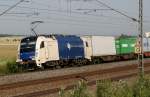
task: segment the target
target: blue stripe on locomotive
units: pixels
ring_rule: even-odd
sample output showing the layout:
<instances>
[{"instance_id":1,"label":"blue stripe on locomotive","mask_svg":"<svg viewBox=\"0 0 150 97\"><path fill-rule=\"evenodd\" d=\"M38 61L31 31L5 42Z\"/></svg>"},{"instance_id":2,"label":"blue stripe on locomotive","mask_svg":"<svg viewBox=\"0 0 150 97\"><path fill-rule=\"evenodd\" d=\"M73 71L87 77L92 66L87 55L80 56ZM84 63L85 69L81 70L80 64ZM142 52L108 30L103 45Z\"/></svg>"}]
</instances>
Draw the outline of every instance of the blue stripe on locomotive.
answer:
<instances>
[{"instance_id":1,"label":"blue stripe on locomotive","mask_svg":"<svg viewBox=\"0 0 150 97\"><path fill-rule=\"evenodd\" d=\"M80 37L74 35L70 36L56 35L58 36L55 36L58 42L59 54L60 59L63 59L61 60L66 59L71 59L84 58L84 47L83 42Z\"/></svg>"},{"instance_id":2,"label":"blue stripe on locomotive","mask_svg":"<svg viewBox=\"0 0 150 97\"><path fill-rule=\"evenodd\" d=\"M35 52L22 52L24 53L20 53L20 59L25 60L32 60L32 56L33 58L35 56Z\"/></svg>"}]
</instances>

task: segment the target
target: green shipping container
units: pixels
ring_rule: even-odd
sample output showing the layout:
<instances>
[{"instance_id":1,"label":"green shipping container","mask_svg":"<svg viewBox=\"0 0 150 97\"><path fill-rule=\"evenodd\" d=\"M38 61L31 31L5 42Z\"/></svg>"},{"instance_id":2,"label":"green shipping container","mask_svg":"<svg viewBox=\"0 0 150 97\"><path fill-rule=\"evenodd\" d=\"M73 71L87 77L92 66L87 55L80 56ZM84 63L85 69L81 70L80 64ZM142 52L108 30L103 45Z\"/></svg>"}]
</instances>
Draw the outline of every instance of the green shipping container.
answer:
<instances>
[{"instance_id":1,"label":"green shipping container","mask_svg":"<svg viewBox=\"0 0 150 97\"><path fill-rule=\"evenodd\" d=\"M123 37L125 38L120 38L116 39L115 43L116 45L116 53L119 54L123 54L134 53L135 49L134 46L135 48L136 41L136 37L125 37L127 38Z\"/></svg>"}]
</instances>

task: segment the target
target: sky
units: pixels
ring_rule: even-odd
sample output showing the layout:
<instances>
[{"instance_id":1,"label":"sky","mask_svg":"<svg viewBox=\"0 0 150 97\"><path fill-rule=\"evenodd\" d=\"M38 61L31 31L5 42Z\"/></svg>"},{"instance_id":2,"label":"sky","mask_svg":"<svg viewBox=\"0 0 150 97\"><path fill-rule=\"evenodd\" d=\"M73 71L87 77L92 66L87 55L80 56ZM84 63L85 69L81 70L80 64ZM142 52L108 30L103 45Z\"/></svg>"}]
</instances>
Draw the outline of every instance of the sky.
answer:
<instances>
[{"instance_id":1,"label":"sky","mask_svg":"<svg viewBox=\"0 0 150 97\"><path fill-rule=\"evenodd\" d=\"M137 35L138 33L138 24L130 19L118 13L111 10L105 6L99 3L98 1L102 2L115 9L133 18L139 19L138 18L138 0L25 0L25 1L19 4L14 8L9 11L0 17L0 34L4 34L29 35L34 35L31 31L31 27L37 26L35 25L37 24L31 25L31 22L38 21L43 21L43 23L40 23L35 29L38 35L39 34L63 34L84 35L117 35L117 36L122 34L133 35ZM144 4L144 32L150 32L150 12L148 11L150 8L149 3L150 5L150 0L143 0ZM20 1L21 0L0 0L0 13L2 13L13 5Z\"/></svg>"}]
</instances>

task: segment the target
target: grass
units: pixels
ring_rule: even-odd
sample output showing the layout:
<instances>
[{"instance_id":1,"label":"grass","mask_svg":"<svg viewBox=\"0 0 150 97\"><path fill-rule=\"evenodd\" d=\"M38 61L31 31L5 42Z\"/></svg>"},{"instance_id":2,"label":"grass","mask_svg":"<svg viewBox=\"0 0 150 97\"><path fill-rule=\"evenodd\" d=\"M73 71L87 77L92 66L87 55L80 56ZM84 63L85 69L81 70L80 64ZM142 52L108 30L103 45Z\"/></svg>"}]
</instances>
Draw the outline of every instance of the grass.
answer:
<instances>
[{"instance_id":1,"label":"grass","mask_svg":"<svg viewBox=\"0 0 150 97\"><path fill-rule=\"evenodd\" d=\"M92 96L87 89L87 87L86 83L82 80L83 81L79 81L79 83L75 86L73 90L68 92L65 92L63 88L59 93L60 97L92 97Z\"/></svg>"},{"instance_id":2,"label":"grass","mask_svg":"<svg viewBox=\"0 0 150 97\"><path fill-rule=\"evenodd\" d=\"M6 58L6 60L16 58L17 56L17 46L12 46L6 45L8 46L0 46L0 58L1 60L5 60Z\"/></svg>"},{"instance_id":3,"label":"grass","mask_svg":"<svg viewBox=\"0 0 150 97\"><path fill-rule=\"evenodd\" d=\"M5 74L7 69L7 64L6 66L7 62L6 60L2 60L1 58L0 63L0 75Z\"/></svg>"},{"instance_id":4,"label":"grass","mask_svg":"<svg viewBox=\"0 0 150 97\"><path fill-rule=\"evenodd\" d=\"M7 64L8 62L12 62L12 61L16 60L17 54L17 46L11 46L7 45L7 46L0 45L0 75L3 74L5 74L7 71Z\"/></svg>"},{"instance_id":5,"label":"grass","mask_svg":"<svg viewBox=\"0 0 150 97\"><path fill-rule=\"evenodd\" d=\"M8 63L11 64L9 63L14 63L15 60L16 62L17 54L17 50L19 41L12 41L17 37L9 37L11 38L7 37L0 37L0 75L2 75L8 72L8 65L7 67ZM18 37L17 39L19 39Z\"/></svg>"},{"instance_id":6,"label":"grass","mask_svg":"<svg viewBox=\"0 0 150 97\"><path fill-rule=\"evenodd\" d=\"M137 79L134 83L133 81L133 85L129 85L127 82L123 81L113 82L109 80L103 80L97 81L96 87L96 91L94 95L94 96L91 93L90 95L91 91L87 88L86 82L82 81L81 81L76 85L74 89L69 91L68 93L68 91L64 91L64 89L61 90L59 94L61 96L59 97L150 97L150 79L143 78L145 79Z\"/></svg>"},{"instance_id":7,"label":"grass","mask_svg":"<svg viewBox=\"0 0 150 97\"><path fill-rule=\"evenodd\" d=\"M13 59L4 59L2 60L1 58L0 63L0 75L3 75L11 73L15 73L19 70L16 69L18 69L18 65L16 63L16 59L15 58Z\"/></svg>"}]
</instances>

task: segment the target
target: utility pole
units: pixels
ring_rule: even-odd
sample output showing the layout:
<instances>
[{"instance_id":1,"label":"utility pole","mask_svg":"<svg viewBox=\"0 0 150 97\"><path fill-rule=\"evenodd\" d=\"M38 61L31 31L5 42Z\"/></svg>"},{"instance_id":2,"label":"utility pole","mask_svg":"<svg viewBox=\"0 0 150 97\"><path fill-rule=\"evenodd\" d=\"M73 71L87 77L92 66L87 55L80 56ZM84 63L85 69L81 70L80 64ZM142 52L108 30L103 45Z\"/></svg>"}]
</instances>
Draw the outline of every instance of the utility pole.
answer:
<instances>
[{"instance_id":1,"label":"utility pole","mask_svg":"<svg viewBox=\"0 0 150 97\"><path fill-rule=\"evenodd\" d=\"M99 0L96 0L98 3L102 5L115 12L120 14L121 15L126 17L132 20L133 21L138 23L138 50L139 48L138 53L138 65L140 79L141 78L145 77L144 76L144 71L143 56L143 0L139 0L139 19L138 19L131 17L124 13L111 7L103 2Z\"/></svg>"},{"instance_id":2,"label":"utility pole","mask_svg":"<svg viewBox=\"0 0 150 97\"><path fill-rule=\"evenodd\" d=\"M138 62L139 74L140 78L143 78L144 76L144 70L143 57L143 0L139 0L139 19L138 24L139 38L140 52L138 55Z\"/></svg>"}]
</instances>

